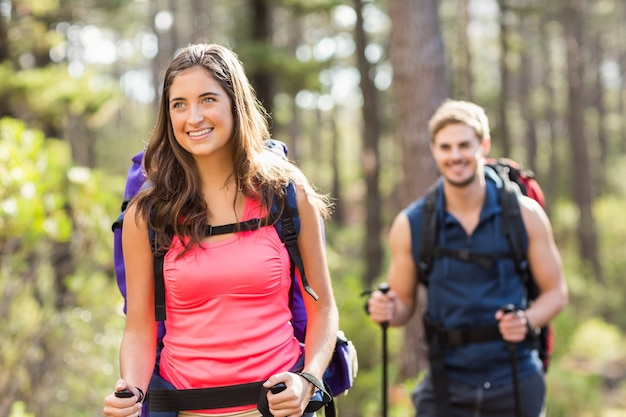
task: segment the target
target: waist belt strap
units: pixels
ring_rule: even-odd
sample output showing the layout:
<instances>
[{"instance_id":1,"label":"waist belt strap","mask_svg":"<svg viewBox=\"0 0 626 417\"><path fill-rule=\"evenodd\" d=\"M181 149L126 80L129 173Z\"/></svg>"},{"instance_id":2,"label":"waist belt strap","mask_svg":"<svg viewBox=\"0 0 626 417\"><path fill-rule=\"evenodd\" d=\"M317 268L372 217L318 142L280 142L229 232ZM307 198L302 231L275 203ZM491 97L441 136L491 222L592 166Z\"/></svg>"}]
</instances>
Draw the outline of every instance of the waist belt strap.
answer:
<instances>
[{"instance_id":1,"label":"waist belt strap","mask_svg":"<svg viewBox=\"0 0 626 417\"><path fill-rule=\"evenodd\" d=\"M438 324L425 314L423 319L425 334L429 348L428 354L433 385L435 393L435 402L438 416L450 416L451 414L449 401L447 376L445 372L444 355L443 348L452 348L465 346L474 343L502 340L501 335L497 326L491 326L448 330L440 328Z\"/></svg>"},{"instance_id":2,"label":"waist belt strap","mask_svg":"<svg viewBox=\"0 0 626 417\"><path fill-rule=\"evenodd\" d=\"M431 376L433 382L433 386L435 394L435 403L438 417L452 416L449 400L447 377L445 373L445 368L443 358L443 350L441 347L438 339L433 339L429 345L428 356L430 364Z\"/></svg>"},{"instance_id":3,"label":"waist belt strap","mask_svg":"<svg viewBox=\"0 0 626 417\"><path fill-rule=\"evenodd\" d=\"M463 329L441 330L442 329L431 328L426 330L428 340L431 341L436 337L441 348L452 348L465 346L474 343L479 343L502 340L501 334L497 326L487 326L485 327L479 327Z\"/></svg>"},{"instance_id":4,"label":"waist belt strap","mask_svg":"<svg viewBox=\"0 0 626 417\"><path fill-rule=\"evenodd\" d=\"M234 407L245 405L257 405L262 387L263 381L257 382L223 387L192 389L171 390L153 389L149 390L149 408L153 411L170 411L193 410L213 409Z\"/></svg>"}]
</instances>

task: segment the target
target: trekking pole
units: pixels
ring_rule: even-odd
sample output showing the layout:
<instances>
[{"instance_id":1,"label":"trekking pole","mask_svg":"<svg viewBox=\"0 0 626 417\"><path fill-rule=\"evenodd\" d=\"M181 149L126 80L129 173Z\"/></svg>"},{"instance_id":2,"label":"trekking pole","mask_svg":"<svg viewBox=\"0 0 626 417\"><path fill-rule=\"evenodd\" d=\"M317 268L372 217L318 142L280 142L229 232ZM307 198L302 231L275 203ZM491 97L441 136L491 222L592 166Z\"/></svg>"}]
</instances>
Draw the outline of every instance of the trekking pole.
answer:
<instances>
[{"instance_id":1,"label":"trekking pole","mask_svg":"<svg viewBox=\"0 0 626 417\"><path fill-rule=\"evenodd\" d=\"M388 405L388 397L387 393L388 387L387 374L388 376L387 365L388 361L387 358L388 354L387 331L390 322L384 322L380 324L382 331L382 400L382 417L387 417ZM376 289L384 294L385 294L391 289L387 283L380 283ZM365 290L360 295L363 296L371 295L374 290ZM365 310L368 315L369 313L368 305L366 301L365 306Z\"/></svg>"},{"instance_id":2,"label":"trekking pole","mask_svg":"<svg viewBox=\"0 0 626 417\"><path fill-rule=\"evenodd\" d=\"M388 409L388 357L388 352L387 331L389 326L389 322L388 321L381 323L382 335L382 406L382 416L387 417ZM385 294L389 291L390 287L387 283L382 283L378 285L378 290Z\"/></svg>"},{"instance_id":3,"label":"trekking pole","mask_svg":"<svg viewBox=\"0 0 626 417\"><path fill-rule=\"evenodd\" d=\"M507 342L507 347L509 351L511 364L514 389L516 412L516 417L522 417L521 406L518 377L517 361L516 352L516 343ZM510 313L517 314L517 310L514 306L509 304L501 308L505 314Z\"/></svg>"}]
</instances>

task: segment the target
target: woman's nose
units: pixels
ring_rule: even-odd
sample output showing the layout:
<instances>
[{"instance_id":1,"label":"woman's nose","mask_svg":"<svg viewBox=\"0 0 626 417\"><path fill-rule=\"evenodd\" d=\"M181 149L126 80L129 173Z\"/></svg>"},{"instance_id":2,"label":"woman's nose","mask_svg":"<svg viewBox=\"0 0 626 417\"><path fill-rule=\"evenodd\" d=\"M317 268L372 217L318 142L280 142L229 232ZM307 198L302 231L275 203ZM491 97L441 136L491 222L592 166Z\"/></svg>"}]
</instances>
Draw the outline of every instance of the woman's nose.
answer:
<instances>
[{"instance_id":1,"label":"woman's nose","mask_svg":"<svg viewBox=\"0 0 626 417\"><path fill-rule=\"evenodd\" d=\"M191 105L188 120L189 123L198 123L202 121L203 119L203 115L201 107L197 105Z\"/></svg>"}]
</instances>

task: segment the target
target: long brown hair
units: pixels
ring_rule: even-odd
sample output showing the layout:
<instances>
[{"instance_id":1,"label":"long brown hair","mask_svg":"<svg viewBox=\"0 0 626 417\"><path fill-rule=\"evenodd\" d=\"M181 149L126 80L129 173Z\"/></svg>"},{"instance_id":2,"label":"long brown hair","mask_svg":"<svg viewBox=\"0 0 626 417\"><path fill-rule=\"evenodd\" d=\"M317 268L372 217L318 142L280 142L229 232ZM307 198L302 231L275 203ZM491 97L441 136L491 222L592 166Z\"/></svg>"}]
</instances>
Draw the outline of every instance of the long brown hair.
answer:
<instances>
[{"instance_id":1,"label":"long brown hair","mask_svg":"<svg viewBox=\"0 0 626 417\"><path fill-rule=\"evenodd\" d=\"M329 215L329 203L327 197L318 193L295 165L264 149L264 141L269 138L268 115L258 100L238 58L229 48L215 44L194 44L185 48L172 60L165 74L155 127L144 156L144 166L150 186L138 194L135 202L138 206L137 213L147 219L150 228L155 232L157 248L162 250L167 248L173 235L190 237L185 252L193 245L199 245L205 237L208 209L201 191L201 181L195 159L192 155L179 145L174 136L169 110L169 96L172 82L181 72L196 66L205 69L208 75L215 79L227 93L231 101L234 126L229 143L232 147L233 171L227 181L233 180L237 188L247 197L258 199L269 210L274 198L282 194L285 185L291 181L303 186L310 202L317 206L323 216ZM269 222L269 216L262 221Z\"/></svg>"}]
</instances>

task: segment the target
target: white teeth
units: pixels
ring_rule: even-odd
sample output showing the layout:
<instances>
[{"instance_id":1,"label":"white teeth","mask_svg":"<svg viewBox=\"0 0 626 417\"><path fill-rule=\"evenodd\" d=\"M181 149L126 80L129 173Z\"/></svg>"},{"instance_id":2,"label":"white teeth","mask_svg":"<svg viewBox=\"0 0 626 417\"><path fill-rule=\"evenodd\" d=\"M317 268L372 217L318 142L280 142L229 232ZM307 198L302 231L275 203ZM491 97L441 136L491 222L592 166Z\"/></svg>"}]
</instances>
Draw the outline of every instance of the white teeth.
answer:
<instances>
[{"instance_id":1,"label":"white teeth","mask_svg":"<svg viewBox=\"0 0 626 417\"><path fill-rule=\"evenodd\" d=\"M197 137L208 133L212 130L208 128L198 131L191 131L190 130L189 135L193 137Z\"/></svg>"}]
</instances>

